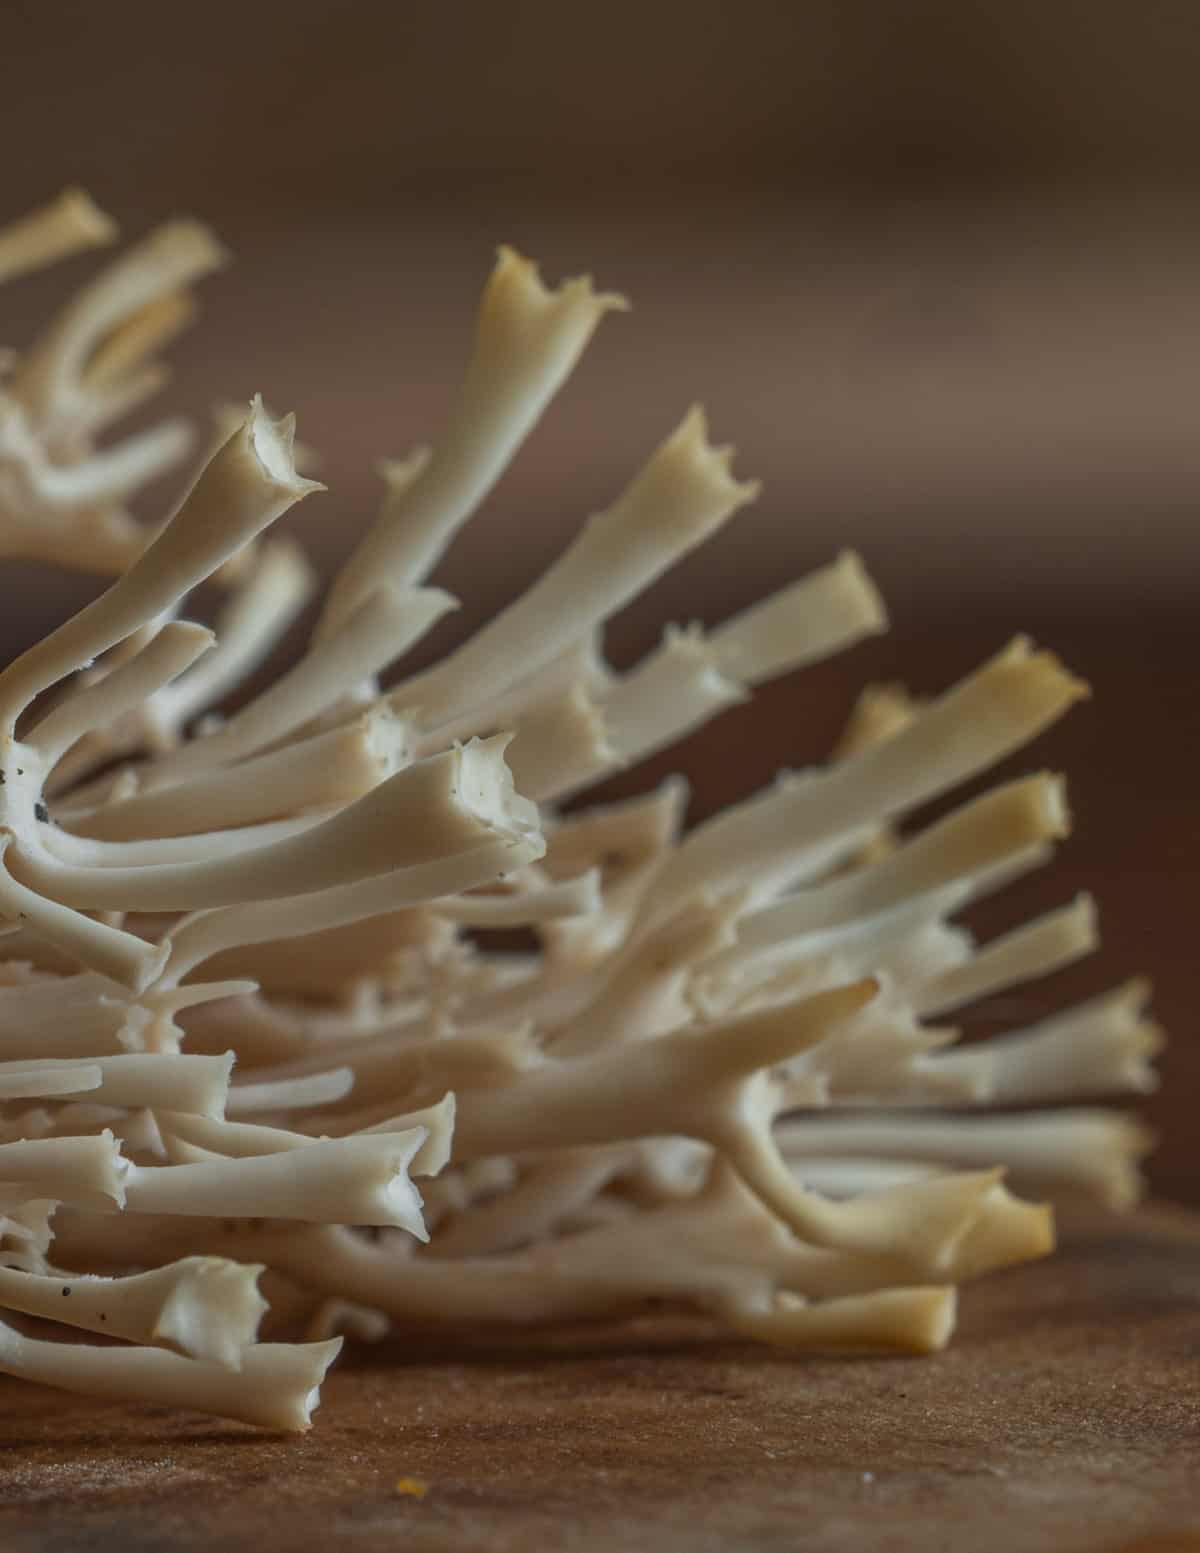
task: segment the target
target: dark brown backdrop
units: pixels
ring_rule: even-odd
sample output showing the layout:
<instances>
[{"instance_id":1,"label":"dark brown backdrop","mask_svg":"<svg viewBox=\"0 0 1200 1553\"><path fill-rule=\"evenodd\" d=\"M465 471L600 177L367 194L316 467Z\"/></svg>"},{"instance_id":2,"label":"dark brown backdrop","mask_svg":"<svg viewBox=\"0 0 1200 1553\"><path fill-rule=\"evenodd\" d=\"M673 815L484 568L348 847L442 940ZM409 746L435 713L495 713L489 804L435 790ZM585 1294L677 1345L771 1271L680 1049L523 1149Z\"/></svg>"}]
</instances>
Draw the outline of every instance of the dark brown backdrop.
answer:
<instances>
[{"instance_id":1,"label":"dark brown backdrop","mask_svg":"<svg viewBox=\"0 0 1200 1553\"><path fill-rule=\"evenodd\" d=\"M524 245L553 275L586 267L634 298L634 314L611 322L523 459L449 559L444 581L471 601L446 638L535 572L586 512L605 499L696 396L767 486L763 501L617 625L617 656L645 648L663 614L715 617L847 544L862 549L893 603L893 636L764 697L684 750L702 809L821 753L863 676L904 676L923 689L941 686L1020 627L1060 648L1096 685L1097 697L1029 758L1069 768L1079 830L1055 874L996 907L995 923L1086 886L1101 894L1110 961L1075 978L1080 988L1145 968L1174 1041L1154 1111L1167 1136L1155 1170L1162 1190L1200 1198L1188 1103L1200 1076L1192 1016L1192 928L1200 851L1194 613L1200 386L1199 17L1190 3L861 3L424 4L39 4L9 4L3 19L5 207L15 213L69 182L83 182L135 232L181 209L209 217L239 254L237 270L207 286L203 328L182 350L174 402L194 408L262 388L322 451L331 494L306 505L296 528L330 565L375 502L372 460L435 435L465 352L472 300L499 239ZM9 647L38 630L80 588L32 573L2 623ZM84 260L5 298L2 334L19 344Z\"/></svg>"}]
</instances>

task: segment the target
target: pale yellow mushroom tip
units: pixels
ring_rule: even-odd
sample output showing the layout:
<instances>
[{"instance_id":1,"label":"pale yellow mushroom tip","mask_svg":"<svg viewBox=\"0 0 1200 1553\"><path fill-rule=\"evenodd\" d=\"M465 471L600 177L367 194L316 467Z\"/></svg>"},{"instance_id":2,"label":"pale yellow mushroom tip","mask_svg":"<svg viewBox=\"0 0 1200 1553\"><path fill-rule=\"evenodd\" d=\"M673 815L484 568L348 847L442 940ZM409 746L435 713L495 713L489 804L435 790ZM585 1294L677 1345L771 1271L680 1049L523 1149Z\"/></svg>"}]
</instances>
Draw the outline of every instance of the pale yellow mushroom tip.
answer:
<instances>
[{"instance_id":1,"label":"pale yellow mushroom tip","mask_svg":"<svg viewBox=\"0 0 1200 1553\"><path fill-rule=\"evenodd\" d=\"M1072 816L1067 797L1067 780L1063 773L1042 773L1038 791L1039 806L1044 816L1047 836L1062 840L1072 832Z\"/></svg>"},{"instance_id":2,"label":"pale yellow mushroom tip","mask_svg":"<svg viewBox=\"0 0 1200 1553\"><path fill-rule=\"evenodd\" d=\"M605 291L595 294L595 306L606 312L628 312L632 311L633 302L622 293Z\"/></svg>"},{"instance_id":3,"label":"pale yellow mushroom tip","mask_svg":"<svg viewBox=\"0 0 1200 1553\"><path fill-rule=\"evenodd\" d=\"M591 274L567 278L554 288L546 286L539 263L508 244L497 246L495 265L485 293L484 306L505 299L518 299L524 306L533 308L560 307L569 311L584 311L596 318L609 311L629 311L630 303L622 294L613 292L596 292Z\"/></svg>"},{"instance_id":4,"label":"pale yellow mushroom tip","mask_svg":"<svg viewBox=\"0 0 1200 1553\"><path fill-rule=\"evenodd\" d=\"M871 576L859 553L853 549L842 551L837 558L835 565L839 580L853 595L859 607L863 628L873 634L885 633L889 626L889 618L883 595Z\"/></svg>"},{"instance_id":5,"label":"pale yellow mushroom tip","mask_svg":"<svg viewBox=\"0 0 1200 1553\"><path fill-rule=\"evenodd\" d=\"M1025 1249L1025 1260L1035 1260L1048 1256L1056 1250L1057 1238L1056 1220L1053 1205L1049 1203L1027 1204L1028 1237Z\"/></svg>"},{"instance_id":6,"label":"pale yellow mushroom tip","mask_svg":"<svg viewBox=\"0 0 1200 1553\"><path fill-rule=\"evenodd\" d=\"M1131 1044L1135 1056L1145 1061L1160 1055L1167 1045L1167 1036L1165 1028L1159 1022L1143 1018L1138 1024L1134 1040ZM1145 1075L1139 1087L1144 1087L1144 1092L1148 1092L1158 1087L1160 1081L1156 1073L1152 1069Z\"/></svg>"},{"instance_id":7,"label":"pale yellow mushroom tip","mask_svg":"<svg viewBox=\"0 0 1200 1553\"><path fill-rule=\"evenodd\" d=\"M845 1007L852 1012L856 1012L872 1003L880 995L881 983L877 976L865 976L857 982L842 989L842 999Z\"/></svg>"},{"instance_id":8,"label":"pale yellow mushroom tip","mask_svg":"<svg viewBox=\"0 0 1200 1553\"><path fill-rule=\"evenodd\" d=\"M1093 692L1090 682L1071 672L1054 653L1044 652L1039 655L1045 662L1047 674L1053 673L1061 681L1063 694L1068 703L1091 699Z\"/></svg>"},{"instance_id":9,"label":"pale yellow mushroom tip","mask_svg":"<svg viewBox=\"0 0 1200 1553\"><path fill-rule=\"evenodd\" d=\"M702 404L696 402L687 409L675 434L682 442L693 443L702 448L707 448L709 437L707 412Z\"/></svg>"},{"instance_id":10,"label":"pale yellow mushroom tip","mask_svg":"<svg viewBox=\"0 0 1200 1553\"><path fill-rule=\"evenodd\" d=\"M1027 684L1047 698L1052 696L1065 707L1076 701L1089 698L1091 694L1090 684L1067 669L1057 654L1045 649L1037 649L1032 639L1026 635L1015 636L998 658L999 662L1024 665L1028 672Z\"/></svg>"},{"instance_id":11,"label":"pale yellow mushroom tip","mask_svg":"<svg viewBox=\"0 0 1200 1553\"><path fill-rule=\"evenodd\" d=\"M173 250L179 257L186 259L190 268L197 272L213 271L227 266L232 260L231 253L207 224L190 218L180 218L166 224L153 235L152 240L157 246Z\"/></svg>"},{"instance_id":12,"label":"pale yellow mushroom tip","mask_svg":"<svg viewBox=\"0 0 1200 1553\"><path fill-rule=\"evenodd\" d=\"M986 1199L977 1223L964 1239L963 1248L969 1260L977 1259L974 1267L959 1270L967 1273L1038 1260L1050 1255L1056 1247L1056 1226L1054 1206L1047 1202L1030 1202L1015 1196L998 1182Z\"/></svg>"},{"instance_id":13,"label":"pale yellow mushroom tip","mask_svg":"<svg viewBox=\"0 0 1200 1553\"><path fill-rule=\"evenodd\" d=\"M692 466L717 488L722 489L726 499L738 507L752 503L760 495L762 487L758 480L737 481L732 472L732 463L737 450L731 445L715 445L710 441L707 411L701 403L689 407L675 430L663 445L662 452Z\"/></svg>"},{"instance_id":14,"label":"pale yellow mushroom tip","mask_svg":"<svg viewBox=\"0 0 1200 1553\"><path fill-rule=\"evenodd\" d=\"M501 243L496 246L495 255L494 275L518 272L524 275L531 276L540 281L540 271L536 261L524 255L512 244Z\"/></svg>"},{"instance_id":15,"label":"pale yellow mushroom tip","mask_svg":"<svg viewBox=\"0 0 1200 1553\"><path fill-rule=\"evenodd\" d=\"M998 656L997 661L1012 663L1024 662L1031 656L1035 649L1034 640L1026 633L1018 633L1012 637Z\"/></svg>"},{"instance_id":16,"label":"pale yellow mushroom tip","mask_svg":"<svg viewBox=\"0 0 1200 1553\"><path fill-rule=\"evenodd\" d=\"M294 493L299 498L328 490L325 485L300 475L295 466L293 455L296 420L293 412L273 421L264 405L262 394L255 394L250 402L249 411L241 430L264 475L275 486Z\"/></svg>"},{"instance_id":17,"label":"pale yellow mushroom tip","mask_svg":"<svg viewBox=\"0 0 1200 1553\"><path fill-rule=\"evenodd\" d=\"M419 445L401 458L377 460L375 468L392 493L398 493L412 485L426 469L432 456L432 448L426 445Z\"/></svg>"},{"instance_id":18,"label":"pale yellow mushroom tip","mask_svg":"<svg viewBox=\"0 0 1200 1553\"><path fill-rule=\"evenodd\" d=\"M910 1308L900 1335L909 1351L918 1354L929 1354L943 1351L948 1345L956 1328L958 1305L958 1290L953 1286L936 1286L908 1291L910 1296Z\"/></svg>"},{"instance_id":19,"label":"pale yellow mushroom tip","mask_svg":"<svg viewBox=\"0 0 1200 1553\"><path fill-rule=\"evenodd\" d=\"M623 294L615 292L599 292L595 290L593 278L589 273L566 280L559 289L563 297L569 297L575 302L586 305L595 310L598 315L610 312L631 312L632 303Z\"/></svg>"},{"instance_id":20,"label":"pale yellow mushroom tip","mask_svg":"<svg viewBox=\"0 0 1200 1553\"><path fill-rule=\"evenodd\" d=\"M337 1335L316 1343L305 1345L310 1349L319 1372L313 1385L303 1399L301 1420L297 1425L298 1432L307 1432L311 1427L313 1414L321 1405L321 1389L327 1379L329 1370L341 1353L345 1341L344 1337Z\"/></svg>"},{"instance_id":21,"label":"pale yellow mushroom tip","mask_svg":"<svg viewBox=\"0 0 1200 1553\"><path fill-rule=\"evenodd\" d=\"M1071 906L1078 915L1083 931L1084 938L1094 947L1100 943L1100 912L1097 900L1089 891L1078 892Z\"/></svg>"},{"instance_id":22,"label":"pale yellow mushroom tip","mask_svg":"<svg viewBox=\"0 0 1200 1553\"><path fill-rule=\"evenodd\" d=\"M955 1326L958 1321L958 1289L951 1285L928 1290L924 1303L924 1321L918 1324L915 1332L917 1353L939 1354L955 1335Z\"/></svg>"},{"instance_id":23,"label":"pale yellow mushroom tip","mask_svg":"<svg viewBox=\"0 0 1200 1553\"><path fill-rule=\"evenodd\" d=\"M59 197L58 204L63 213L68 215L75 225L81 237L94 246L105 246L115 241L119 233L118 223L100 207L96 203L87 191L79 187L68 187Z\"/></svg>"}]
</instances>

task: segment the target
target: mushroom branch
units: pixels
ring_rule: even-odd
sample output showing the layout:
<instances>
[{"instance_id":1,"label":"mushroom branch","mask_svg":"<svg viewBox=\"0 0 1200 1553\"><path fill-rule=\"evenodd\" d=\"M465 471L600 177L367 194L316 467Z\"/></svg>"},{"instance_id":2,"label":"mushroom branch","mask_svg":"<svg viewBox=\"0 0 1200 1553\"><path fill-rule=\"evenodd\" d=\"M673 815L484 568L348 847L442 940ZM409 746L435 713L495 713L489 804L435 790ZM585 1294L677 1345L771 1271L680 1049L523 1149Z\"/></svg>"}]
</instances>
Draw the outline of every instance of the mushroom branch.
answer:
<instances>
[{"instance_id":1,"label":"mushroom branch","mask_svg":"<svg viewBox=\"0 0 1200 1553\"><path fill-rule=\"evenodd\" d=\"M604 313L629 305L619 295L595 292L589 277L567 282L555 291L545 287L536 265L504 246L484 293L479 312L474 348L454 413L441 444L392 472L388 497L379 516L331 589L324 620L332 627L372 591L381 577L400 585L422 582L462 525L478 507L574 367Z\"/></svg>"},{"instance_id":2,"label":"mushroom branch","mask_svg":"<svg viewBox=\"0 0 1200 1553\"><path fill-rule=\"evenodd\" d=\"M116 227L109 217L95 205L85 192L70 188L42 208L0 226L0 282L9 281L27 272L35 271L80 252L111 243L116 238Z\"/></svg>"},{"instance_id":3,"label":"mushroom branch","mask_svg":"<svg viewBox=\"0 0 1200 1553\"><path fill-rule=\"evenodd\" d=\"M183 458L193 444L190 429L182 422L167 420L105 448L96 439L159 391L169 376L159 354L193 318L191 286L224 262L224 253L209 231L196 223L176 221L121 256L71 300L27 352L17 355L0 398L0 555L34 558L76 569L116 575L130 566L154 533L132 516L128 502ZM53 203L0 230L0 284L77 252L115 241L116 225L79 191L68 191Z\"/></svg>"},{"instance_id":4,"label":"mushroom branch","mask_svg":"<svg viewBox=\"0 0 1200 1553\"><path fill-rule=\"evenodd\" d=\"M1149 1134L1118 1102L1151 1088L1161 1039L1139 980L1061 1006L1053 977L1099 949L1099 910L1087 895L981 943L961 918L974 903L1049 864L1071 830L1062 777L1038 771L980 783L1089 692L1053 655L1019 636L953 687L866 686L829 752L796 741L796 767L714 815L691 817L683 772L616 801L592 791L613 770L629 774L765 684L847 651L888 628L886 609L863 561L850 549L726 620L665 622L656 647L629 668L605 661L608 622L735 516L752 543L758 492L693 407L519 597L415 670L408 657L459 605L432 574L467 521L498 522L499 481L619 298L584 279L548 286L532 263L503 248L485 290L461 388L435 446L383 462L383 507L326 591L315 632L279 675L261 672L316 590L317 578L283 525L295 503L324 489L299 472L293 422L253 402L230 416L176 504L148 522L132 515L187 446L187 428L169 422L109 443L108 431L164 381L163 351L195 315L194 286L226 257L208 230L184 220L117 254L12 364L0 394L0 552L94 571L106 579L94 599L0 669L0 1372L86 1395L209 1412L275 1430L306 1429L343 1332L368 1341L392 1331L612 1321L668 1303L734 1335L786 1349L937 1350L952 1337L960 1284L1052 1250L1052 1199L1135 1203ZM0 230L0 281L115 240L114 224L74 191Z\"/></svg>"}]
</instances>

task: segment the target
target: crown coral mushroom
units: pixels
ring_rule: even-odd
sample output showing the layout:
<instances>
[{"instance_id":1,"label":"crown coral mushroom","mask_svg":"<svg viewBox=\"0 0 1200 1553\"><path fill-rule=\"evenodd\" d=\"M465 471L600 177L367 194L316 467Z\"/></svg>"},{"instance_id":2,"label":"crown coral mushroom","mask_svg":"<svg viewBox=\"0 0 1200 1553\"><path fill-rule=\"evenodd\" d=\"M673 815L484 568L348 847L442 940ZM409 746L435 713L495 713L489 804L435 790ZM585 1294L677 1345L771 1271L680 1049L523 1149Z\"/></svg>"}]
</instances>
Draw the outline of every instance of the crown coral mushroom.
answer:
<instances>
[{"instance_id":1,"label":"crown coral mushroom","mask_svg":"<svg viewBox=\"0 0 1200 1553\"><path fill-rule=\"evenodd\" d=\"M957 1048L955 1030L926 1021L1066 965L1097 946L1095 909L1086 898L981 946L953 919L970 902L1045 861L1070 827L1061 779L1043 773L991 789L913 836L898 829L907 814L1025 746L1087 689L1022 638L957 686L924 702L893 686L865 693L828 765L780 780L684 835L685 787L676 779L637 799L562 813L562 801L672 743L767 681L886 629L880 596L852 553L713 629L668 627L658 650L620 675L602 657L604 622L755 497L694 408L529 591L429 670L379 683L457 602L426 581L620 299L578 279L551 290L528 261L504 248L485 292L463 388L439 446L386 465L383 510L330 589L314 638L294 666L226 718L216 706L258 666L309 597L313 579L297 548L263 532L318 487L296 471L293 426L255 403L235 420L169 519L143 527L126 503L186 451L187 430L170 422L104 447L98 439L164 380L160 351L192 317L191 286L224 257L203 227L175 222L110 264L11 367L0 397L0 551L111 575L97 599L0 671L0 1141L0 1372L89 1394L190 1407L276 1429L305 1429L340 1340L260 1343L261 1276L290 1335L613 1318L665 1299L781 1347L941 1348L952 1334L957 1283L1051 1249L1050 1212L1006 1187L1132 1203L1147 1135L1122 1114L1093 1108L983 1116L977 1110L1147 1089L1159 1040L1139 982L995 1039ZM0 280L114 238L112 222L75 192L0 232ZM229 590L214 631L181 618L192 589L211 578ZM519 926L537 951L497 953L486 935ZM124 1340L106 1347L69 1339L71 1330Z\"/></svg>"}]
</instances>

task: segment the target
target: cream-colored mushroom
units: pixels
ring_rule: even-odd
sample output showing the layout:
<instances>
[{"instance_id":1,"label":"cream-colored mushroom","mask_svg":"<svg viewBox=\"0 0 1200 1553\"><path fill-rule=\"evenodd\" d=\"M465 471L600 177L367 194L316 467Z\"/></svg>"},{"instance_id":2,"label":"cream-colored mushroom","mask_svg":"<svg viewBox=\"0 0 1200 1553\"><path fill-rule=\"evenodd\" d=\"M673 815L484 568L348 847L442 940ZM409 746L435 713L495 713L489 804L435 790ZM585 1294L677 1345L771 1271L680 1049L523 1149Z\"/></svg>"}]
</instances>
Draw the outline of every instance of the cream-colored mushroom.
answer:
<instances>
[{"instance_id":1,"label":"cream-colored mushroom","mask_svg":"<svg viewBox=\"0 0 1200 1553\"><path fill-rule=\"evenodd\" d=\"M271 418L260 399L232 419L172 516L143 525L125 506L184 449L185 430L169 424L101 448L98 435L162 383L161 350L192 317L191 285L224 256L203 227L168 225L107 267L13 366L0 397L0 550L116 574L102 594L0 672L0 1308L123 1340L121 1348L36 1340L0 1320L0 1371L92 1395L198 1408L273 1428L305 1428L338 1343L259 1343L265 1297L276 1300L271 1333L381 1335L393 1320L448 1328L615 1319L665 1299L747 1337L781 1346L934 1350L950 1339L958 1283L1051 1250L1051 1210L1008 1189L1133 1202L1147 1133L1120 1113L1060 1103L1149 1088L1159 1038L1140 983L962 1047L956 1029L929 1021L1054 972L1097 947L1096 914L1088 897L982 945L956 920L966 906L1047 862L1070 827L1059 777L1008 780L911 833L907 817L1024 747L1087 690L1023 637L948 691L926 698L889 686L864 693L832 753L686 831L687 782L563 812L603 776L665 749L763 684L886 629L879 593L853 551L717 625L668 625L656 650L625 671L604 660L609 619L756 496L694 409L525 594L428 667L380 682L457 604L425 578L484 500L618 298L577 280L555 289L507 249L487 285L463 388L438 447L386 465L384 509L330 589L314 639L272 684L249 685L309 596L314 577L291 538L267 531L316 486L297 472L292 420ZM0 233L0 280L111 238L111 223L73 194ZM213 628L186 619L206 582L224 589ZM1053 1108L990 1118L990 1102Z\"/></svg>"}]
</instances>

